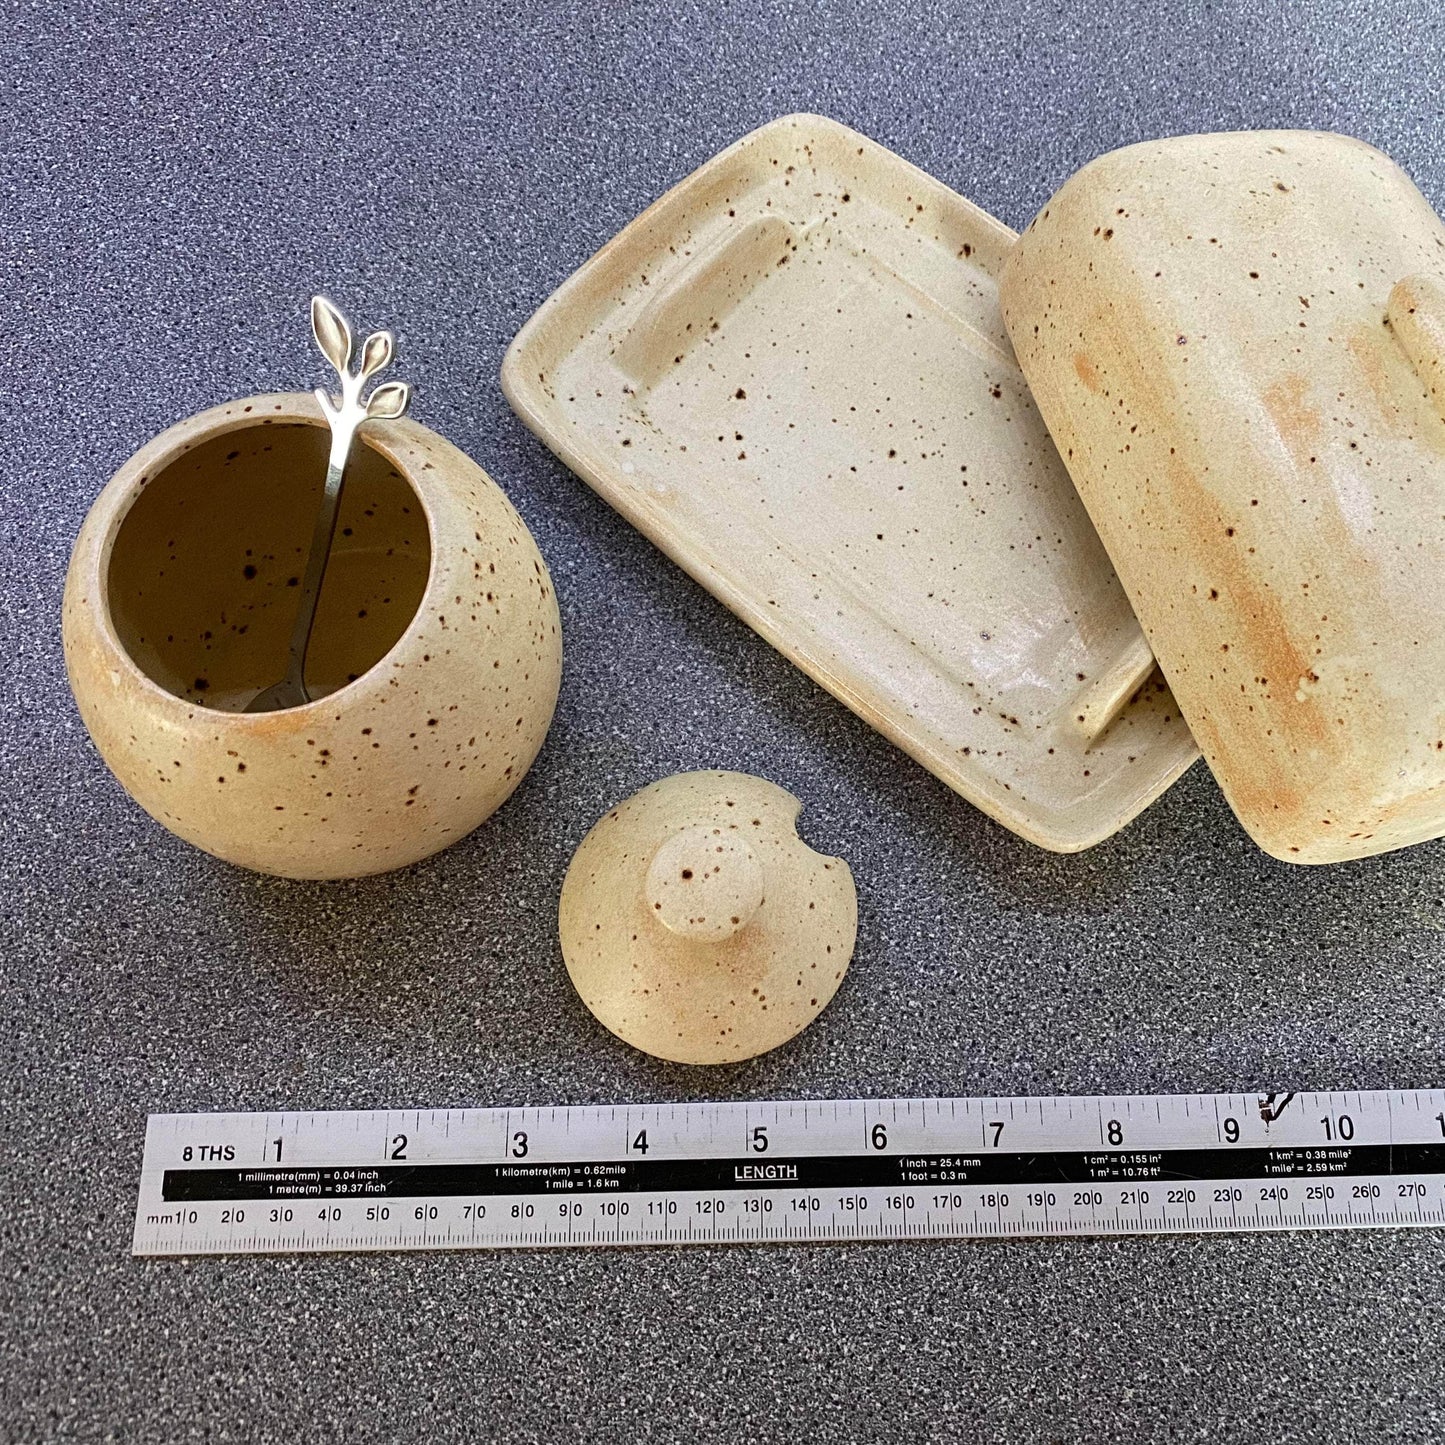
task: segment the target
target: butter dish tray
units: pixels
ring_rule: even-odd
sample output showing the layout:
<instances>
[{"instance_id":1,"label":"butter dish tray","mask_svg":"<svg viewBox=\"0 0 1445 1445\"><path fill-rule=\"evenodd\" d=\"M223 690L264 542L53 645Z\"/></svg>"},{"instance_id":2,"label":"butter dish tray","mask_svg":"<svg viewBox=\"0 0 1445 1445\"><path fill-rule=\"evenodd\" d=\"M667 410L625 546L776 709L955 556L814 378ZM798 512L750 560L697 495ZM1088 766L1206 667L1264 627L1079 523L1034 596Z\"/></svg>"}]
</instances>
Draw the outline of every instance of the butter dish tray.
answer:
<instances>
[{"instance_id":1,"label":"butter dish tray","mask_svg":"<svg viewBox=\"0 0 1445 1445\"><path fill-rule=\"evenodd\" d=\"M999 310L996 285L1016 233L900 158L837 122L798 114L751 133L674 187L563 284L517 334L501 370L504 393L528 427L621 514L786 657L963 797L1032 843L1066 853L1095 845L1135 817L1199 755L1019 370Z\"/></svg>"}]
</instances>

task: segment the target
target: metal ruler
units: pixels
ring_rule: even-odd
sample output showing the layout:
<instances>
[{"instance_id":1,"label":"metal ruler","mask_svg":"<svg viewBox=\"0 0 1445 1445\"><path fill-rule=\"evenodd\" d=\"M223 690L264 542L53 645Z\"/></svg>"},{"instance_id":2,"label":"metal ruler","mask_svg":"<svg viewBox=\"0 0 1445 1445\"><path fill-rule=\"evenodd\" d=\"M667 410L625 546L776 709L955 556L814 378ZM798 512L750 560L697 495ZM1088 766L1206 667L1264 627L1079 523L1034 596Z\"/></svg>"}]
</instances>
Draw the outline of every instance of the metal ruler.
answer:
<instances>
[{"instance_id":1,"label":"metal ruler","mask_svg":"<svg viewBox=\"0 0 1445 1445\"><path fill-rule=\"evenodd\" d=\"M139 1255L1134 1234L1442 1225L1445 1221L1445 1090L1285 1094L697 1103L496 1109L151 1115L132 1248Z\"/></svg>"}]
</instances>

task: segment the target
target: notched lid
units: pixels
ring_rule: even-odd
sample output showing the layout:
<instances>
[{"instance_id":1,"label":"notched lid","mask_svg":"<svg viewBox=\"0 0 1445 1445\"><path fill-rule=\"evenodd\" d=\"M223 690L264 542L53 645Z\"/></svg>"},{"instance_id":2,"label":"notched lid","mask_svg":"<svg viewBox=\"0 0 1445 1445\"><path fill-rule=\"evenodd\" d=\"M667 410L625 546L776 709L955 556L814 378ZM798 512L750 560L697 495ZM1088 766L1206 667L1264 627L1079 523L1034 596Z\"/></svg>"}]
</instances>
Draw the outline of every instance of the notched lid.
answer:
<instances>
[{"instance_id":1,"label":"notched lid","mask_svg":"<svg viewBox=\"0 0 1445 1445\"><path fill-rule=\"evenodd\" d=\"M730 772L700 772L671 776L639 792L602 818L578 848L563 884L558 926L566 966L582 1000L604 1025L628 1043L659 1057L685 1063L720 1063L745 1059L777 1047L807 1026L831 999L849 965L856 935L857 909L852 873L841 859L820 856L798 839L794 824L802 806L790 793L763 779Z\"/></svg>"}]
</instances>

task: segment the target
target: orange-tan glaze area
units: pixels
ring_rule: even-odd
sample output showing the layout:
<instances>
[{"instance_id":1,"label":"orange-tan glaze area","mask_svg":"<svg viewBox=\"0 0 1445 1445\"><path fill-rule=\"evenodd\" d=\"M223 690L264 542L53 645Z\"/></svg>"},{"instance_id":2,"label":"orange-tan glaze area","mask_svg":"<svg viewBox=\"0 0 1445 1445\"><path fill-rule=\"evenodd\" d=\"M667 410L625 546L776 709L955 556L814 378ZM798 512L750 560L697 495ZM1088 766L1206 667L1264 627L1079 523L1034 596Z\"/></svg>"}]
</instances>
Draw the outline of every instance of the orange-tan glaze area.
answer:
<instances>
[{"instance_id":1,"label":"orange-tan glaze area","mask_svg":"<svg viewBox=\"0 0 1445 1445\"><path fill-rule=\"evenodd\" d=\"M1288 861L1326 862L1382 852L1445 833L1445 423L1434 396L1439 278L1445 277L1445 229L1409 179L1381 153L1348 138L1298 131L1191 137L1139 145L1099 158L1069 180L1024 233L1006 266L1001 293L1005 322L1036 399L1188 721L1240 820L1265 850Z\"/></svg>"}]
</instances>

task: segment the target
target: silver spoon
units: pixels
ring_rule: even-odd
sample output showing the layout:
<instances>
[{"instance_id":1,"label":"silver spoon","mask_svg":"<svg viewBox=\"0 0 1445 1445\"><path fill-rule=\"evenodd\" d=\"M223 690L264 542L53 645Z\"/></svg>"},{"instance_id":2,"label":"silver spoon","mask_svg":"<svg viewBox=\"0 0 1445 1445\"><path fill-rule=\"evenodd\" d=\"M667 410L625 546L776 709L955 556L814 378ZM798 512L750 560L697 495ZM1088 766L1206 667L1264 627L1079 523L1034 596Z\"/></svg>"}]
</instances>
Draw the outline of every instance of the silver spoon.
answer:
<instances>
[{"instance_id":1,"label":"silver spoon","mask_svg":"<svg viewBox=\"0 0 1445 1445\"><path fill-rule=\"evenodd\" d=\"M332 546L346 466L355 432L368 419L395 419L404 415L412 392L407 382L387 382L376 387L364 403L360 395L363 384L391 363L394 343L390 331L375 331L364 341L359 369L351 375L352 334L344 315L327 298L318 295L312 298L311 317L316 344L337 372L342 386L338 397L319 387L315 393L330 427L331 441L324 492L315 523L290 642L286 677L258 693L245 708L248 713L298 707L312 700L305 681L305 668L320 592Z\"/></svg>"}]
</instances>

